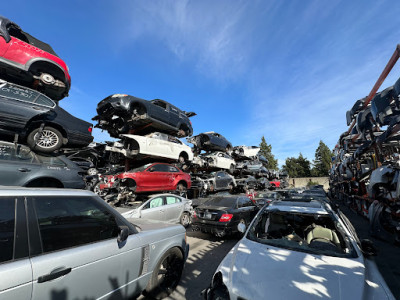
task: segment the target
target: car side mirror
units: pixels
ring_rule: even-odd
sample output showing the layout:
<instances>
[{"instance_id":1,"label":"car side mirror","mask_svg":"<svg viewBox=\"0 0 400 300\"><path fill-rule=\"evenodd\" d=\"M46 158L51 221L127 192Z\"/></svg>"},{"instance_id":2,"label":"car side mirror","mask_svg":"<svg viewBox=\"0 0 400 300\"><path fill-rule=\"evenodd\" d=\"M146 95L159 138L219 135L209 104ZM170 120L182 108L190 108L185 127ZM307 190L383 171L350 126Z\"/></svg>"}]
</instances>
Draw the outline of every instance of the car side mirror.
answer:
<instances>
[{"instance_id":1,"label":"car side mirror","mask_svg":"<svg viewBox=\"0 0 400 300\"><path fill-rule=\"evenodd\" d=\"M361 240L361 249L364 255L367 256L376 256L378 251L377 250L372 241L368 239L365 239Z\"/></svg>"},{"instance_id":2,"label":"car side mirror","mask_svg":"<svg viewBox=\"0 0 400 300\"><path fill-rule=\"evenodd\" d=\"M239 223L237 226L238 231L242 233L245 233L246 229L246 225L242 223Z\"/></svg>"},{"instance_id":3,"label":"car side mirror","mask_svg":"<svg viewBox=\"0 0 400 300\"><path fill-rule=\"evenodd\" d=\"M120 243L126 241L129 235L129 230L128 226L119 226L120 230L119 234L118 235L118 240L117 238L118 243Z\"/></svg>"}]
</instances>

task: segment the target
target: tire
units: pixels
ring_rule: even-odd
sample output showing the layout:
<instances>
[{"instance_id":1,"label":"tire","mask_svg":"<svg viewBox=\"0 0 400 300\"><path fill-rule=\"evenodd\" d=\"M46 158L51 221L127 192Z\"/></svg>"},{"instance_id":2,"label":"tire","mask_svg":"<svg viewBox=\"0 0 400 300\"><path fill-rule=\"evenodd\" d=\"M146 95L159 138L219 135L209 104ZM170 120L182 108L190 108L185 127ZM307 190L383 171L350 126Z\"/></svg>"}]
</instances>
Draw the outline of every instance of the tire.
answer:
<instances>
[{"instance_id":1,"label":"tire","mask_svg":"<svg viewBox=\"0 0 400 300\"><path fill-rule=\"evenodd\" d=\"M183 212L180 218L180 222L182 226L184 226L186 228L189 226L190 222L190 216L187 212Z\"/></svg>"},{"instance_id":2,"label":"tire","mask_svg":"<svg viewBox=\"0 0 400 300\"><path fill-rule=\"evenodd\" d=\"M87 174L93 176L98 174L98 170L95 168L90 168L87 170Z\"/></svg>"},{"instance_id":3,"label":"tire","mask_svg":"<svg viewBox=\"0 0 400 300\"><path fill-rule=\"evenodd\" d=\"M178 194L178 195L183 197L186 196L187 190L186 186L182 183L178 183L176 190L176 191Z\"/></svg>"},{"instance_id":4,"label":"tire","mask_svg":"<svg viewBox=\"0 0 400 300\"><path fill-rule=\"evenodd\" d=\"M178 284L180 280L182 273L184 264L184 260L182 252L176 247L168 250L161 258L157 264L153 272L147 287L146 288L146 294L156 299L161 299L166 297L172 293Z\"/></svg>"},{"instance_id":5,"label":"tire","mask_svg":"<svg viewBox=\"0 0 400 300\"><path fill-rule=\"evenodd\" d=\"M63 136L58 130L54 128L49 126L45 126L40 134L39 132L39 128L35 129L28 135L27 139L27 143L31 149L39 151L45 153L51 153L61 148L63 144Z\"/></svg>"}]
</instances>

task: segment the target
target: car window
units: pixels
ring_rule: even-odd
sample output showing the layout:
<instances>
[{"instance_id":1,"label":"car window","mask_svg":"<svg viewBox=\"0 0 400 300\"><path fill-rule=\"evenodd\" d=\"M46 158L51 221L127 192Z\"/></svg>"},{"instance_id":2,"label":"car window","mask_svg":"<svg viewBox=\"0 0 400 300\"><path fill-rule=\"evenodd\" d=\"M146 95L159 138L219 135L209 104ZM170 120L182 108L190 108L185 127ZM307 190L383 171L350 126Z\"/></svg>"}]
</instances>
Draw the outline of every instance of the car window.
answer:
<instances>
[{"instance_id":1,"label":"car window","mask_svg":"<svg viewBox=\"0 0 400 300\"><path fill-rule=\"evenodd\" d=\"M18 145L16 146L12 144L0 144L0 160L15 161L25 162L29 162L33 161L35 157L33 153L29 148Z\"/></svg>"},{"instance_id":2,"label":"car window","mask_svg":"<svg viewBox=\"0 0 400 300\"><path fill-rule=\"evenodd\" d=\"M67 165L67 164L63 162L60 158L53 156L49 156L37 155L38 160L42 163L48 165L64 167L68 166Z\"/></svg>"},{"instance_id":3,"label":"car window","mask_svg":"<svg viewBox=\"0 0 400 300\"><path fill-rule=\"evenodd\" d=\"M237 206L239 208L247 206L247 200L245 200L249 198L241 197L238 199Z\"/></svg>"},{"instance_id":4,"label":"car window","mask_svg":"<svg viewBox=\"0 0 400 300\"><path fill-rule=\"evenodd\" d=\"M38 93L32 90L25 88L9 84L6 84L0 88L0 96L1 96L18 100L28 102L34 102L34 101L38 95Z\"/></svg>"},{"instance_id":5,"label":"car window","mask_svg":"<svg viewBox=\"0 0 400 300\"><path fill-rule=\"evenodd\" d=\"M39 96L35 101L36 104L42 105L50 107L55 107L56 105L53 101L43 95L39 95Z\"/></svg>"},{"instance_id":6,"label":"car window","mask_svg":"<svg viewBox=\"0 0 400 300\"><path fill-rule=\"evenodd\" d=\"M179 198L171 196L167 196L166 198L166 202L167 206L169 204L174 204L182 201Z\"/></svg>"},{"instance_id":7,"label":"car window","mask_svg":"<svg viewBox=\"0 0 400 300\"><path fill-rule=\"evenodd\" d=\"M153 172L167 172L167 168L166 165L158 164L151 166L148 171Z\"/></svg>"},{"instance_id":8,"label":"car window","mask_svg":"<svg viewBox=\"0 0 400 300\"><path fill-rule=\"evenodd\" d=\"M113 215L93 198L89 197L50 197L37 197L32 199L37 216L42 243L43 251L48 252L65 249L72 247L109 239L117 237L119 232L119 228Z\"/></svg>"},{"instance_id":9,"label":"car window","mask_svg":"<svg viewBox=\"0 0 400 300\"><path fill-rule=\"evenodd\" d=\"M162 197L158 197L153 199L152 199L149 204L149 208L154 208L159 207L163 205L163 199Z\"/></svg>"},{"instance_id":10,"label":"car window","mask_svg":"<svg viewBox=\"0 0 400 300\"><path fill-rule=\"evenodd\" d=\"M165 102L158 100L153 100L152 102L153 104L163 108L164 109L168 108L167 107L167 104Z\"/></svg>"},{"instance_id":11,"label":"car window","mask_svg":"<svg viewBox=\"0 0 400 300\"><path fill-rule=\"evenodd\" d=\"M2 197L0 200L0 263L8 261L13 259L14 245L14 238L15 216L15 199L11 198L6 198Z\"/></svg>"},{"instance_id":12,"label":"car window","mask_svg":"<svg viewBox=\"0 0 400 300\"><path fill-rule=\"evenodd\" d=\"M179 171L176 167L170 166L168 166L168 172L179 172Z\"/></svg>"}]
</instances>

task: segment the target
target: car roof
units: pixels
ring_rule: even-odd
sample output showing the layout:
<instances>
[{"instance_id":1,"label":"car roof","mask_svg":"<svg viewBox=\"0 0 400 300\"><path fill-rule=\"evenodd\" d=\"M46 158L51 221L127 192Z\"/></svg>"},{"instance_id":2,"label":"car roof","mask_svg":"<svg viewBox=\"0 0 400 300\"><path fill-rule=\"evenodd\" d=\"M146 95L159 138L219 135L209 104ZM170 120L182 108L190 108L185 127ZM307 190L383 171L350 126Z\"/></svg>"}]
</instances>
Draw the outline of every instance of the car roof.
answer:
<instances>
[{"instance_id":1,"label":"car roof","mask_svg":"<svg viewBox=\"0 0 400 300\"><path fill-rule=\"evenodd\" d=\"M274 210L285 212L301 213L310 214L329 214L324 204L320 201L312 199L308 201L282 200L278 200L271 203L266 209L266 210L270 211Z\"/></svg>"},{"instance_id":2,"label":"car roof","mask_svg":"<svg viewBox=\"0 0 400 300\"><path fill-rule=\"evenodd\" d=\"M0 186L0 196L97 196L96 194L88 190L56 188L30 188L10 186Z\"/></svg>"}]
</instances>

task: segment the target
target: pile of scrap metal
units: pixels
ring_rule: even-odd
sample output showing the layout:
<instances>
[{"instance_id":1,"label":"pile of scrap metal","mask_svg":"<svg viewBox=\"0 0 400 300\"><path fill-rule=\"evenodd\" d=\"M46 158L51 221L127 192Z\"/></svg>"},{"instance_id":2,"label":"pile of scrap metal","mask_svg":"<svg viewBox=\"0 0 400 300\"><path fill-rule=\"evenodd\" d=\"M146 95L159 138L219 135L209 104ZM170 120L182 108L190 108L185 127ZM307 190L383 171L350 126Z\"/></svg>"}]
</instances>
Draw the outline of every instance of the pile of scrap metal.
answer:
<instances>
[{"instance_id":1,"label":"pile of scrap metal","mask_svg":"<svg viewBox=\"0 0 400 300\"><path fill-rule=\"evenodd\" d=\"M386 240L400 242L400 155L400 79L393 85L376 94L380 84L390 71L387 67L368 97L358 100L347 113L347 125L351 125L350 129L342 134L334 150L333 164L330 173L330 193L370 220L370 232ZM393 60L387 65L394 65ZM399 53L396 48L397 58Z\"/></svg>"}]
</instances>

